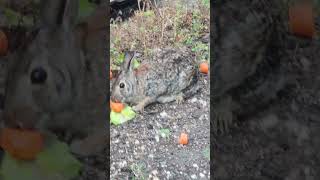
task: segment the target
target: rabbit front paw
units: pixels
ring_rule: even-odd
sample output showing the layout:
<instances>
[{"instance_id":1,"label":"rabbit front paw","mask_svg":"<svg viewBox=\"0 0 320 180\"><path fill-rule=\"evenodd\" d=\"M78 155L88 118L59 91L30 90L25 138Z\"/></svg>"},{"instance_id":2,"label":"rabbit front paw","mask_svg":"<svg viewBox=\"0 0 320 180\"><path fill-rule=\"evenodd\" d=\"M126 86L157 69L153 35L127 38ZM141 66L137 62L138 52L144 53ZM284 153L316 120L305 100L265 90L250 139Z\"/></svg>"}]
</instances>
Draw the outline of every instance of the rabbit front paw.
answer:
<instances>
[{"instance_id":1,"label":"rabbit front paw","mask_svg":"<svg viewBox=\"0 0 320 180\"><path fill-rule=\"evenodd\" d=\"M235 101L234 103L231 97L225 97L217 104L213 107L213 124L214 122L213 128L213 132L216 134L221 133L219 134L224 134L228 133L230 128L233 124L234 117L234 113L233 111L236 106Z\"/></svg>"},{"instance_id":2,"label":"rabbit front paw","mask_svg":"<svg viewBox=\"0 0 320 180\"><path fill-rule=\"evenodd\" d=\"M144 105L143 104L139 104L137 105L132 107L132 108L135 112L142 113L143 113L144 109Z\"/></svg>"},{"instance_id":3,"label":"rabbit front paw","mask_svg":"<svg viewBox=\"0 0 320 180\"><path fill-rule=\"evenodd\" d=\"M222 133L220 134L225 134L229 132L229 129L232 124L233 120L233 115L231 111L227 109L219 108L214 110L213 111L213 120L214 124L213 127L213 131L215 134Z\"/></svg>"},{"instance_id":4,"label":"rabbit front paw","mask_svg":"<svg viewBox=\"0 0 320 180\"><path fill-rule=\"evenodd\" d=\"M133 110L136 112L144 113L142 112L144 112L144 108L148 105L154 102L155 102L155 98L150 97L146 96L147 97L143 97L145 98L137 104L138 105L133 106Z\"/></svg>"},{"instance_id":5,"label":"rabbit front paw","mask_svg":"<svg viewBox=\"0 0 320 180\"><path fill-rule=\"evenodd\" d=\"M175 98L176 103L178 104L182 104L184 101L184 96L181 92L181 94L177 95Z\"/></svg>"}]
</instances>

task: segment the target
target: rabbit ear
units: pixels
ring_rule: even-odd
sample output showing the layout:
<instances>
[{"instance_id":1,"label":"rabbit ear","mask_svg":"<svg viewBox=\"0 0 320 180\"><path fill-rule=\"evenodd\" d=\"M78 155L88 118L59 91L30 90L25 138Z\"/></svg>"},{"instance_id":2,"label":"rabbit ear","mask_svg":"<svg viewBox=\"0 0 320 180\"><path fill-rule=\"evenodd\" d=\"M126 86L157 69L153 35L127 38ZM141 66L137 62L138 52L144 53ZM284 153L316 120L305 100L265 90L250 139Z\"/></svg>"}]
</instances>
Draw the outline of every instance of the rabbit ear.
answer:
<instances>
[{"instance_id":1,"label":"rabbit ear","mask_svg":"<svg viewBox=\"0 0 320 180\"><path fill-rule=\"evenodd\" d=\"M51 27L59 25L67 26L71 26L75 25L77 19L78 11L78 0L45 0L41 1L40 13L41 17L41 24L47 26Z\"/></svg>"},{"instance_id":2,"label":"rabbit ear","mask_svg":"<svg viewBox=\"0 0 320 180\"><path fill-rule=\"evenodd\" d=\"M132 63L135 56L135 52L131 51L126 51L125 53L125 57L122 69L126 71L132 71L133 69L133 63Z\"/></svg>"},{"instance_id":3,"label":"rabbit ear","mask_svg":"<svg viewBox=\"0 0 320 180\"><path fill-rule=\"evenodd\" d=\"M40 6L40 21L41 25L47 26L51 27L56 25L58 22L58 15L59 15L62 2L61 0L42 0Z\"/></svg>"},{"instance_id":4,"label":"rabbit ear","mask_svg":"<svg viewBox=\"0 0 320 180\"><path fill-rule=\"evenodd\" d=\"M62 15L62 19L59 20L61 21L63 26L71 26L71 27L75 26L77 20L78 14L78 12L79 0L65 0L64 3L63 13L60 15Z\"/></svg>"}]
</instances>

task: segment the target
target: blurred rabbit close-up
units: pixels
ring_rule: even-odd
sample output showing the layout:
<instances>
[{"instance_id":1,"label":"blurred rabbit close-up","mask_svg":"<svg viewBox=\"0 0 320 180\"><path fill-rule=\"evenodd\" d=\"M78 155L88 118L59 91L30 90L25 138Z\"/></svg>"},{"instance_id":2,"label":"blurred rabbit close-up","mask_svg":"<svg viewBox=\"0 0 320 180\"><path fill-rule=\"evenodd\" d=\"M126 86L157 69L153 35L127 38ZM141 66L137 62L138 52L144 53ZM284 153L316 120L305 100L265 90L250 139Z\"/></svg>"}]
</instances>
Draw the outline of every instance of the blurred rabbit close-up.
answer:
<instances>
[{"instance_id":1,"label":"blurred rabbit close-up","mask_svg":"<svg viewBox=\"0 0 320 180\"><path fill-rule=\"evenodd\" d=\"M8 65L4 102L4 108L1 126L7 128L37 131L43 133L53 133L65 142L70 145L72 152L80 156L96 155L102 152L108 142L108 138L105 133L106 105L106 70L100 67L106 67L105 38L107 26L106 21L106 6L102 3L88 16L79 21L79 0L50 0L48 1L40 1L40 13L37 23L26 34L28 41L22 43L15 49L11 50L5 58ZM20 44L12 41L10 43Z\"/></svg>"}]
</instances>

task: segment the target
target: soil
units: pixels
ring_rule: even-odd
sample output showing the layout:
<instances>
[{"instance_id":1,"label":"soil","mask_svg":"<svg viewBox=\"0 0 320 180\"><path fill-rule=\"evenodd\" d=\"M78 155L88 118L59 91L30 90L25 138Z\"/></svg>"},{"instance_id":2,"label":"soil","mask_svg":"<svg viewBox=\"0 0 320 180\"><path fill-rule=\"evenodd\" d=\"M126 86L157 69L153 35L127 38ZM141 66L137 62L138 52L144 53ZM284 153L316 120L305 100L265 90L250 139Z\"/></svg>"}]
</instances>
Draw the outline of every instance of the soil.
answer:
<instances>
[{"instance_id":1,"label":"soil","mask_svg":"<svg viewBox=\"0 0 320 180\"><path fill-rule=\"evenodd\" d=\"M297 78L294 86L281 93L276 101L267 108L249 118L237 123L230 133L225 135L212 135L211 137L213 156L212 162L213 166L213 172L212 177L217 180L222 179L251 179L268 180L266 179L301 180L303 179L312 180L320 179L320 121L319 117L320 113L319 108L320 102L319 85L320 65L319 61L320 53L320 44L317 38L313 40L300 38L291 36L287 42L288 48L284 50L288 55L279 61L291 62L287 66L288 76L295 75Z\"/></svg>"}]
</instances>

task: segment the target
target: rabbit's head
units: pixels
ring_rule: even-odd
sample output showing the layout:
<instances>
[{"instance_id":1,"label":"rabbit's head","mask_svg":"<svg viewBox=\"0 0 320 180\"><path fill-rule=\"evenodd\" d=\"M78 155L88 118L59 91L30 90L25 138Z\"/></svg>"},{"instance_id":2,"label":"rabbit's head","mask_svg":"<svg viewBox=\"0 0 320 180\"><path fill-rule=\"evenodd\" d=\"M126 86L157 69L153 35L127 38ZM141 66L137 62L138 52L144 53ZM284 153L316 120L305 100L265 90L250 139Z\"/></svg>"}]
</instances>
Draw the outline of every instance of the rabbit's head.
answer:
<instances>
[{"instance_id":1,"label":"rabbit's head","mask_svg":"<svg viewBox=\"0 0 320 180\"><path fill-rule=\"evenodd\" d=\"M115 81L112 86L111 99L112 101L119 102L130 103L130 97L131 99L135 95L137 90L136 87L136 78L134 70L133 62L134 56L135 58L135 53L128 50L125 54L125 59L121 67L121 70Z\"/></svg>"},{"instance_id":2,"label":"rabbit's head","mask_svg":"<svg viewBox=\"0 0 320 180\"><path fill-rule=\"evenodd\" d=\"M76 30L76 24L78 5L78 0L47 0L42 2L39 28L35 31L35 35L32 41L18 52L13 55L10 61L5 101L4 118L5 126L23 128L36 128L43 129L47 124L46 119L59 112L67 111L73 108L80 96L81 90L82 60L84 59L78 42Z\"/></svg>"}]
</instances>

